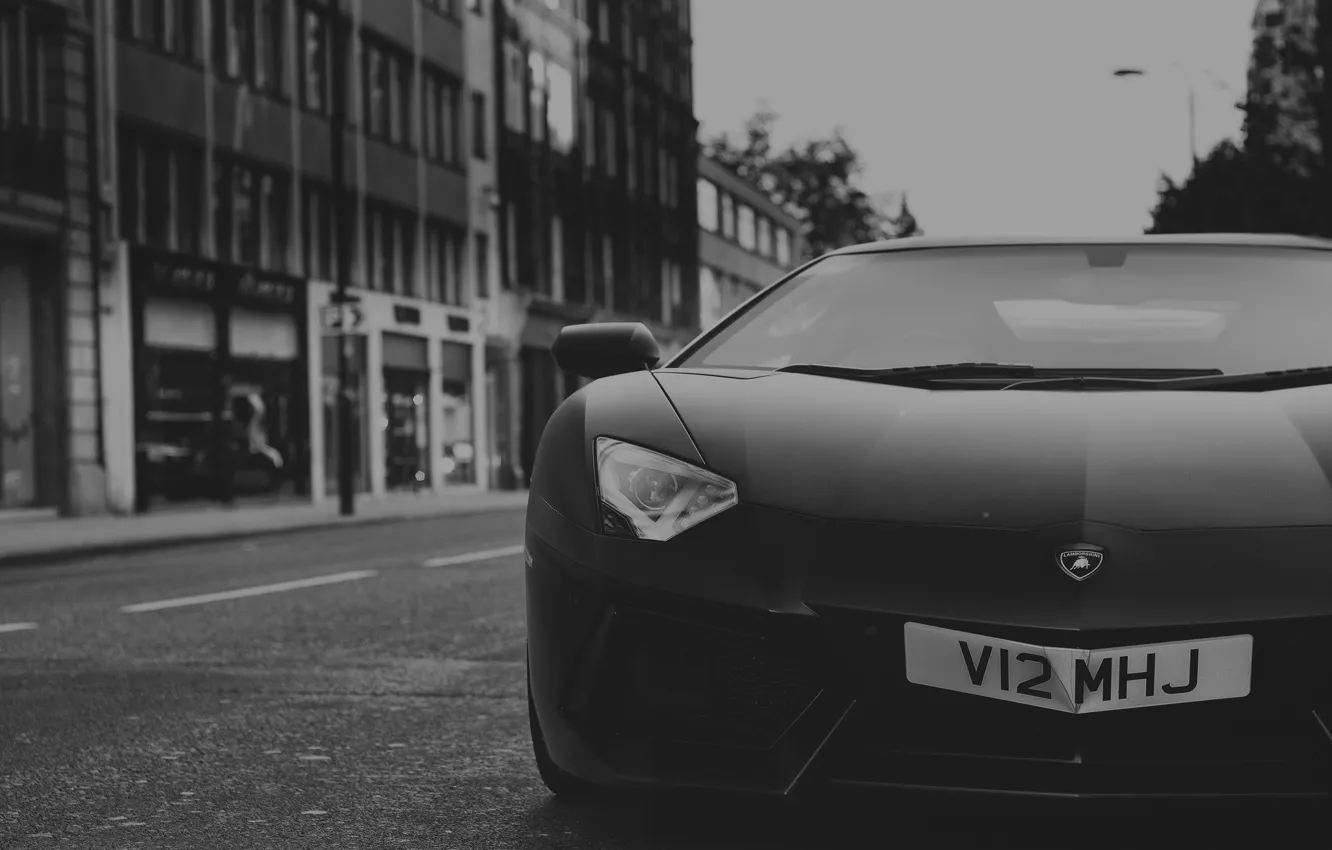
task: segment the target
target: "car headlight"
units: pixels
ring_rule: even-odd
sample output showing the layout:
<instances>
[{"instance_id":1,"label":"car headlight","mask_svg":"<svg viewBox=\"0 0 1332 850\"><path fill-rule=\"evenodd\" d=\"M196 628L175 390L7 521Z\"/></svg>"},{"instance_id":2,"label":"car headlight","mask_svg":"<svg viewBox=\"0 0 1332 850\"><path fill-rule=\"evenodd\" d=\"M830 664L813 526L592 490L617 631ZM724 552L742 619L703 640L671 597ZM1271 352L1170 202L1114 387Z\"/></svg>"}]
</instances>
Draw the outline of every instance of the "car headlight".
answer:
<instances>
[{"instance_id":1,"label":"car headlight","mask_svg":"<svg viewBox=\"0 0 1332 850\"><path fill-rule=\"evenodd\" d=\"M604 532L611 535L661 541L665 541L738 503L738 489L735 483L717 474L653 451L607 437L599 437L596 441L597 485Z\"/></svg>"}]
</instances>

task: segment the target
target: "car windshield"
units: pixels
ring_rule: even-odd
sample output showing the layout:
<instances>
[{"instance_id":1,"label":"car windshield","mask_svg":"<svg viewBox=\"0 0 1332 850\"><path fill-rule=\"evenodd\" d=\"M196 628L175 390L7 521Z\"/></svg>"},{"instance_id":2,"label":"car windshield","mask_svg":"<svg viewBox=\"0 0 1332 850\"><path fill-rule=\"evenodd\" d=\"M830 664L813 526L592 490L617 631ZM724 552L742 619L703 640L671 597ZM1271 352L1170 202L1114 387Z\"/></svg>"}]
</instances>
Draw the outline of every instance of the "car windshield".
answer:
<instances>
[{"instance_id":1,"label":"car windshield","mask_svg":"<svg viewBox=\"0 0 1332 850\"><path fill-rule=\"evenodd\" d=\"M1020 363L1056 369L1218 369L1226 373L1270 371L1332 364L1332 252L1287 248L1158 246L1008 246L936 249L841 255L825 258L767 292L713 336L672 366L774 369L803 363L874 369L962 362Z\"/></svg>"}]
</instances>

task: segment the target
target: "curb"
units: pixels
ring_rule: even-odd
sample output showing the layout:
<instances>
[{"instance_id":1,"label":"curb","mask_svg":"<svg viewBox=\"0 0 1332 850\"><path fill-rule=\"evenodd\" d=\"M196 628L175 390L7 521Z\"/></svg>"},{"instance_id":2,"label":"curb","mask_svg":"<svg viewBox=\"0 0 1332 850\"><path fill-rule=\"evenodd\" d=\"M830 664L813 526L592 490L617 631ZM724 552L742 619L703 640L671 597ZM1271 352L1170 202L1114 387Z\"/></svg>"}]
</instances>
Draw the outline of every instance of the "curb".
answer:
<instances>
[{"instance_id":1,"label":"curb","mask_svg":"<svg viewBox=\"0 0 1332 850\"><path fill-rule=\"evenodd\" d=\"M94 543L11 553L0 555L0 570L51 565L56 563L114 555L147 552L228 541L243 538L267 538L342 527L378 526L451 517L463 517L496 512L526 510L526 504L455 509L426 513L355 518L338 517L314 519L279 528L263 529L232 529L191 534L169 535L102 543Z\"/></svg>"}]
</instances>

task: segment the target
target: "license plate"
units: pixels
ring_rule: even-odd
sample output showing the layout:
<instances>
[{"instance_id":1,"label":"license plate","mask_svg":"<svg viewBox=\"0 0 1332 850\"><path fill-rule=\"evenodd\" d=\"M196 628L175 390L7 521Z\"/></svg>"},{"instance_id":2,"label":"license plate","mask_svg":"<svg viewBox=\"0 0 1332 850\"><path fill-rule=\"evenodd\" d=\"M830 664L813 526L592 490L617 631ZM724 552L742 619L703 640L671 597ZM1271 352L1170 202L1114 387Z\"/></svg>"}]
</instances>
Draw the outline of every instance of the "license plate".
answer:
<instances>
[{"instance_id":1,"label":"license plate","mask_svg":"<svg viewBox=\"0 0 1332 850\"><path fill-rule=\"evenodd\" d=\"M1250 635L1092 650L1038 646L908 622L905 626L905 664L907 680L915 684L1072 713L1088 713L1171 704L1241 698L1250 693L1253 639Z\"/></svg>"}]
</instances>

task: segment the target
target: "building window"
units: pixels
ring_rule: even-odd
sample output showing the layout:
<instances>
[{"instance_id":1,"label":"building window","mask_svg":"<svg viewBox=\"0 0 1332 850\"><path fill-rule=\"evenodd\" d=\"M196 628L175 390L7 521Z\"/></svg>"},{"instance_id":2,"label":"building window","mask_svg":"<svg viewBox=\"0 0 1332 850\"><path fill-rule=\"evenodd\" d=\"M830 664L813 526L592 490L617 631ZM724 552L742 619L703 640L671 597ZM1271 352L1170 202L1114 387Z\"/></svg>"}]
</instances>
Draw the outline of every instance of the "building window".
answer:
<instances>
[{"instance_id":1,"label":"building window","mask_svg":"<svg viewBox=\"0 0 1332 850\"><path fill-rule=\"evenodd\" d=\"M506 72L504 76L505 124L508 129L520 133L525 132L527 108L525 94L526 67L520 46L506 40L504 47Z\"/></svg>"},{"instance_id":2,"label":"building window","mask_svg":"<svg viewBox=\"0 0 1332 850\"><path fill-rule=\"evenodd\" d=\"M610 234L604 234L602 238L602 282L603 286L598 301L608 309L614 309L615 274L614 269L614 244Z\"/></svg>"},{"instance_id":3,"label":"building window","mask_svg":"<svg viewBox=\"0 0 1332 850\"><path fill-rule=\"evenodd\" d=\"M603 125L603 142L602 146L603 164L606 175L612 177L617 176L618 170L617 156L616 117L615 113L607 108L602 111Z\"/></svg>"},{"instance_id":4,"label":"building window","mask_svg":"<svg viewBox=\"0 0 1332 850\"><path fill-rule=\"evenodd\" d=\"M540 142L544 141L546 136L546 99L547 93L546 60L541 53L534 51L528 55L528 65L530 74L529 89L529 104L530 108L529 127L533 141Z\"/></svg>"},{"instance_id":5,"label":"building window","mask_svg":"<svg viewBox=\"0 0 1332 850\"><path fill-rule=\"evenodd\" d=\"M483 160L487 159L487 126L486 103L484 92L471 92L471 106L472 154L475 158Z\"/></svg>"},{"instance_id":6,"label":"building window","mask_svg":"<svg viewBox=\"0 0 1332 850\"><path fill-rule=\"evenodd\" d=\"M697 182L697 216L700 227L710 232L715 232L719 229L718 193L716 185L706 178L699 178Z\"/></svg>"},{"instance_id":7,"label":"building window","mask_svg":"<svg viewBox=\"0 0 1332 850\"><path fill-rule=\"evenodd\" d=\"M397 253L394 226L394 216L391 210L377 204L366 204L364 223L365 227L364 240L366 248L367 264L366 285L369 290L395 293L396 270L394 263Z\"/></svg>"},{"instance_id":8,"label":"building window","mask_svg":"<svg viewBox=\"0 0 1332 850\"><path fill-rule=\"evenodd\" d=\"M290 181L288 175L221 157L216 163L214 188L215 244L218 256L221 260L286 272L289 245Z\"/></svg>"},{"instance_id":9,"label":"building window","mask_svg":"<svg viewBox=\"0 0 1332 850\"><path fill-rule=\"evenodd\" d=\"M331 110L331 68L332 34L328 19L321 13L311 8L305 8L302 13L302 26L301 30L303 81L301 88L303 108L317 113L326 114Z\"/></svg>"},{"instance_id":10,"label":"building window","mask_svg":"<svg viewBox=\"0 0 1332 850\"><path fill-rule=\"evenodd\" d=\"M699 300L701 329L707 330L717 323L724 314L723 309L721 289L717 277L712 268L705 265L699 267Z\"/></svg>"},{"instance_id":11,"label":"building window","mask_svg":"<svg viewBox=\"0 0 1332 850\"><path fill-rule=\"evenodd\" d=\"M504 206L504 245L505 249L503 275L503 283L506 288L516 287L518 270L517 237L517 212L514 203L505 201Z\"/></svg>"},{"instance_id":12,"label":"building window","mask_svg":"<svg viewBox=\"0 0 1332 850\"><path fill-rule=\"evenodd\" d=\"M757 223L758 231L758 250L761 255L765 257L771 257L773 252L772 240L771 223L769 219L765 216L760 216Z\"/></svg>"},{"instance_id":13,"label":"building window","mask_svg":"<svg viewBox=\"0 0 1332 850\"><path fill-rule=\"evenodd\" d=\"M611 24L610 7L612 0L598 0L597 5L597 39L604 43L608 43L611 38Z\"/></svg>"},{"instance_id":14,"label":"building window","mask_svg":"<svg viewBox=\"0 0 1332 850\"><path fill-rule=\"evenodd\" d=\"M427 284L427 297L431 300L455 306L466 306L466 292L463 282L463 239L457 228L440 222L428 222L426 226Z\"/></svg>"},{"instance_id":15,"label":"building window","mask_svg":"<svg viewBox=\"0 0 1332 850\"><path fill-rule=\"evenodd\" d=\"M121 126L119 139L120 223L121 236L134 242L189 254L200 254L202 237L203 156L201 148L129 126Z\"/></svg>"},{"instance_id":16,"label":"building window","mask_svg":"<svg viewBox=\"0 0 1332 850\"><path fill-rule=\"evenodd\" d=\"M553 215L550 220L550 265L551 297L558 302L562 302L565 298L564 253L564 236L562 220L558 215Z\"/></svg>"},{"instance_id":17,"label":"building window","mask_svg":"<svg viewBox=\"0 0 1332 850\"><path fill-rule=\"evenodd\" d=\"M475 273L475 290L478 298L488 298L490 293L489 280L490 269L489 260L489 234L479 232L474 234L473 254Z\"/></svg>"},{"instance_id":18,"label":"building window","mask_svg":"<svg viewBox=\"0 0 1332 850\"><path fill-rule=\"evenodd\" d=\"M584 97L583 123L581 143L584 151L584 167L589 173L595 170L597 161L596 128L597 107L590 97Z\"/></svg>"},{"instance_id":19,"label":"building window","mask_svg":"<svg viewBox=\"0 0 1332 850\"><path fill-rule=\"evenodd\" d=\"M722 235L729 239L735 239L735 204L733 198L729 193L723 192L721 195L721 219Z\"/></svg>"},{"instance_id":20,"label":"building window","mask_svg":"<svg viewBox=\"0 0 1332 850\"><path fill-rule=\"evenodd\" d=\"M259 265L263 268L285 272L288 268L288 251L290 243L290 181L271 174L263 174L259 179L260 197L260 219L258 231L260 236L260 250Z\"/></svg>"},{"instance_id":21,"label":"building window","mask_svg":"<svg viewBox=\"0 0 1332 850\"><path fill-rule=\"evenodd\" d=\"M458 0L425 0L425 6L445 16L453 18L457 18L457 4ZM475 5L474 0L469 0L469 7Z\"/></svg>"},{"instance_id":22,"label":"building window","mask_svg":"<svg viewBox=\"0 0 1332 850\"><path fill-rule=\"evenodd\" d=\"M425 145L427 158L448 165L459 165L459 85L451 78L435 70L424 70L423 75L422 97L424 102L422 112L425 125Z\"/></svg>"},{"instance_id":23,"label":"building window","mask_svg":"<svg viewBox=\"0 0 1332 850\"><path fill-rule=\"evenodd\" d=\"M791 263L791 237L790 232L786 227L776 226L776 254L777 262L783 266L789 266Z\"/></svg>"},{"instance_id":24,"label":"building window","mask_svg":"<svg viewBox=\"0 0 1332 850\"><path fill-rule=\"evenodd\" d=\"M258 6L255 22L256 62L254 74L254 84L257 90L281 94L285 91L284 37L285 3L281 0L257 0Z\"/></svg>"},{"instance_id":25,"label":"building window","mask_svg":"<svg viewBox=\"0 0 1332 850\"><path fill-rule=\"evenodd\" d=\"M116 31L119 38L148 45L159 51L193 63L198 61L197 28L198 0L116 0Z\"/></svg>"},{"instance_id":26,"label":"building window","mask_svg":"<svg viewBox=\"0 0 1332 850\"><path fill-rule=\"evenodd\" d=\"M324 281L333 281L335 275L337 234L336 210L329 189L307 184L302 191L302 240L304 251L304 273L308 278Z\"/></svg>"},{"instance_id":27,"label":"building window","mask_svg":"<svg viewBox=\"0 0 1332 850\"><path fill-rule=\"evenodd\" d=\"M572 75L568 69L551 60L547 67L548 95L548 115L550 144L551 148L562 153L569 153L572 149L574 142L575 117L574 112L574 87Z\"/></svg>"},{"instance_id":28,"label":"building window","mask_svg":"<svg viewBox=\"0 0 1332 850\"><path fill-rule=\"evenodd\" d=\"M737 221L738 227L738 240L741 247L752 251L756 249L755 216L754 209L746 204L742 203L738 205Z\"/></svg>"}]
</instances>

